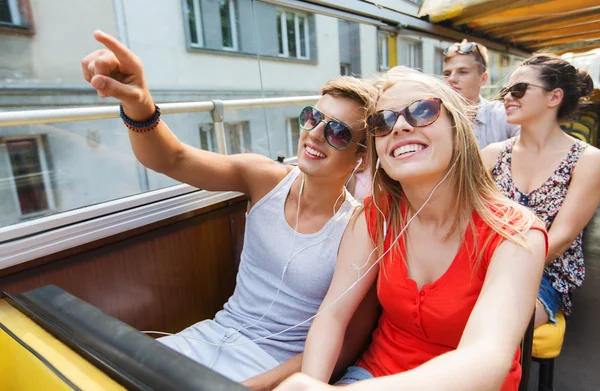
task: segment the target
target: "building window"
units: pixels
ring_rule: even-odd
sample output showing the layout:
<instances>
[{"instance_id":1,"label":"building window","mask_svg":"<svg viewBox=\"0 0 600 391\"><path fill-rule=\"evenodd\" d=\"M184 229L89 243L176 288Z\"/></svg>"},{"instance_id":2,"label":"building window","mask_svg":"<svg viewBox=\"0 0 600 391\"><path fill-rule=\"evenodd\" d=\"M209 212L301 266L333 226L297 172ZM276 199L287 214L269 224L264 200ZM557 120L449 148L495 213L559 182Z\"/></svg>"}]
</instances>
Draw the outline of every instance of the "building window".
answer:
<instances>
[{"instance_id":1,"label":"building window","mask_svg":"<svg viewBox=\"0 0 600 391\"><path fill-rule=\"evenodd\" d=\"M186 12L189 30L191 46L198 47L204 46L202 25L199 0L186 0Z\"/></svg>"},{"instance_id":2,"label":"building window","mask_svg":"<svg viewBox=\"0 0 600 391\"><path fill-rule=\"evenodd\" d=\"M398 40L399 56L399 60L400 64L411 68L416 69L422 70L422 45L421 41L405 38Z\"/></svg>"},{"instance_id":3,"label":"building window","mask_svg":"<svg viewBox=\"0 0 600 391\"><path fill-rule=\"evenodd\" d=\"M213 18L220 25L221 35L221 41L219 42L215 34L210 35L211 31L204 31L202 22L203 0L186 0L185 5L185 11L189 33L190 45L193 47L204 47L208 46L224 50L235 51L239 50L238 42L237 23L235 4L235 0L218 0L218 15L216 14L217 8L207 6L205 10L209 14L203 16ZM206 33L210 37L205 37Z\"/></svg>"},{"instance_id":4,"label":"building window","mask_svg":"<svg viewBox=\"0 0 600 391\"><path fill-rule=\"evenodd\" d=\"M351 74L351 64L347 63L340 63L340 74L343 76L350 76Z\"/></svg>"},{"instance_id":5,"label":"building window","mask_svg":"<svg viewBox=\"0 0 600 391\"><path fill-rule=\"evenodd\" d=\"M407 47L407 60L408 66L412 68L422 70L422 57L421 42L410 42Z\"/></svg>"},{"instance_id":6,"label":"building window","mask_svg":"<svg viewBox=\"0 0 600 391\"><path fill-rule=\"evenodd\" d=\"M42 141L42 137L15 138L10 138L4 140L8 154L9 166L11 171L14 184L15 193L18 203L21 215L28 216L41 213L55 208L53 195L51 189L47 163Z\"/></svg>"},{"instance_id":7,"label":"building window","mask_svg":"<svg viewBox=\"0 0 600 391\"><path fill-rule=\"evenodd\" d=\"M300 134L300 130L297 117L293 118L288 118L287 123L286 129L287 127L288 143L288 156L292 157L297 155L299 138Z\"/></svg>"},{"instance_id":8,"label":"building window","mask_svg":"<svg viewBox=\"0 0 600 391\"><path fill-rule=\"evenodd\" d=\"M378 34L378 49L379 71L386 71L390 69L389 55L388 40L390 35L386 32L380 31Z\"/></svg>"},{"instance_id":9,"label":"building window","mask_svg":"<svg viewBox=\"0 0 600 391\"><path fill-rule=\"evenodd\" d=\"M338 20L338 32L340 71L340 75L360 75L361 71L361 55L360 32L360 27L359 23L342 20Z\"/></svg>"},{"instance_id":10,"label":"building window","mask_svg":"<svg viewBox=\"0 0 600 391\"><path fill-rule=\"evenodd\" d=\"M20 25L22 24L21 19L19 8L18 0L0 0L0 24Z\"/></svg>"},{"instance_id":11,"label":"building window","mask_svg":"<svg viewBox=\"0 0 600 391\"><path fill-rule=\"evenodd\" d=\"M279 55L283 57L290 57L302 59L308 59L310 56L309 33L308 19L307 15L297 13L289 11L277 10L277 25L278 33Z\"/></svg>"},{"instance_id":12,"label":"building window","mask_svg":"<svg viewBox=\"0 0 600 391\"><path fill-rule=\"evenodd\" d=\"M219 6L221 25L223 49L228 50L238 50L236 18L234 0L219 0Z\"/></svg>"},{"instance_id":13,"label":"building window","mask_svg":"<svg viewBox=\"0 0 600 391\"><path fill-rule=\"evenodd\" d=\"M230 123L224 123L227 150L229 154L247 153L252 151L250 127L248 121L242 121L244 122ZM214 128L214 123L200 124L200 148L206 150L217 152L218 148Z\"/></svg>"},{"instance_id":14,"label":"building window","mask_svg":"<svg viewBox=\"0 0 600 391\"><path fill-rule=\"evenodd\" d=\"M439 75L441 76L443 72L444 58L443 49L439 48L435 48L434 69L434 74Z\"/></svg>"}]
</instances>

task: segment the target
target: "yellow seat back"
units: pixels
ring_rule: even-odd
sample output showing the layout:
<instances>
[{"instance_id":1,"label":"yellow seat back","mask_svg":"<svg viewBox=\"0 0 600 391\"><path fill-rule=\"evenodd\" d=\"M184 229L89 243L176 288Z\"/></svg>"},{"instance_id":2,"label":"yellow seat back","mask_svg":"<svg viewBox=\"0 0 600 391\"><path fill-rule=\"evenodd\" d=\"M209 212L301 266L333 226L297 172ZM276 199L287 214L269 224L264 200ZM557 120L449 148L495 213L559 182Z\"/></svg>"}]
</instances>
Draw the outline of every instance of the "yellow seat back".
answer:
<instances>
[{"instance_id":1,"label":"yellow seat back","mask_svg":"<svg viewBox=\"0 0 600 391\"><path fill-rule=\"evenodd\" d=\"M545 359L554 358L560 354L564 340L564 337L566 329L566 321L562 311L559 311L556 316L557 324L548 323L538 327L534 331L532 353L533 357Z\"/></svg>"}]
</instances>

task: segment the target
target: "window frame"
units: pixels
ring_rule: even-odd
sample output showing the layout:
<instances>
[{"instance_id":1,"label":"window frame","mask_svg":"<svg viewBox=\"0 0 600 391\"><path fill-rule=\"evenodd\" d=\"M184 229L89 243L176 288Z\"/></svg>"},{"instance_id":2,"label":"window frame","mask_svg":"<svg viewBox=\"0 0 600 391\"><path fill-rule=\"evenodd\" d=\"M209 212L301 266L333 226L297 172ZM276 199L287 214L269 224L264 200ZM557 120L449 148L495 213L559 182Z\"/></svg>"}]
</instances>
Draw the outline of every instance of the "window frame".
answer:
<instances>
[{"instance_id":1,"label":"window frame","mask_svg":"<svg viewBox=\"0 0 600 391\"><path fill-rule=\"evenodd\" d=\"M225 123L225 130L226 136L229 136L228 145L233 145L232 140L232 134L236 133L239 140L239 145L240 151L235 153L250 153L252 150L252 134L251 130L250 121L238 121L232 122ZM228 151L228 153L233 154L233 151Z\"/></svg>"},{"instance_id":2,"label":"window frame","mask_svg":"<svg viewBox=\"0 0 600 391\"><path fill-rule=\"evenodd\" d=\"M351 76L352 74L352 70L351 63L346 63L340 62L340 75L343 76ZM344 70L344 72L341 71Z\"/></svg>"},{"instance_id":3,"label":"window frame","mask_svg":"<svg viewBox=\"0 0 600 391\"><path fill-rule=\"evenodd\" d=\"M32 16L30 0L7 0L8 8L12 21L10 22L6 22L0 21L0 34L14 34L19 35L32 36L35 34L35 30Z\"/></svg>"},{"instance_id":4,"label":"window frame","mask_svg":"<svg viewBox=\"0 0 600 391\"><path fill-rule=\"evenodd\" d=\"M378 61L378 68L380 72L384 72L390 69L389 48L389 32L379 30L377 34ZM382 48L383 45L386 48Z\"/></svg>"},{"instance_id":5,"label":"window frame","mask_svg":"<svg viewBox=\"0 0 600 391\"><path fill-rule=\"evenodd\" d=\"M293 135L294 123L298 126L298 141L300 138L300 133L302 130L298 123L298 117L290 117L286 119L286 126L287 144L289 157L297 156L297 146L294 151L293 139Z\"/></svg>"},{"instance_id":6,"label":"window frame","mask_svg":"<svg viewBox=\"0 0 600 391\"><path fill-rule=\"evenodd\" d=\"M8 0L7 2L9 13L11 17L11 21L7 22L0 21L0 24L6 26L22 26L22 20L19 5L19 0Z\"/></svg>"},{"instance_id":7,"label":"window frame","mask_svg":"<svg viewBox=\"0 0 600 391\"><path fill-rule=\"evenodd\" d=\"M228 1L228 9L227 11L229 15L232 40L232 47L225 46L223 40L222 36L222 50L227 51L239 51L239 45L237 29L237 18L235 10L235 0L225 0ZM221 30L224 28L221 24ZM219 8L222 7L219 3ZM221 9L219 9L220 13ZM201 0L194 0L199 1Z\"/></svg>"},{"instance_id":8,"label":"window frame","mask_svg":"<svg viewBox=\"0 0 600 391\"><path fill-rule=\"evenodd\" d=\"M310 28L309 15L305 13L280 8L276 8L276 14L279 13L280 23L281 27L281 34L282 48L278 48L278 55L281 57L304 60L309 60L311 57L310 46L310 36L309 32ZM287 18L288 13L294 14L294 29L297 52L297 56L290 56L289 49ZM301 17L304 21L304 47L306 55L302 56L301 51L302 53L300 42L300 24L299 20ZM279 50L279 49L283 49L283 53ZM280 33L278 30L276 34Z\"/></svg>"},{"instance_id":9,"label":"window frame","mask_svg":"<svg viewBox=\"0 0 600 391\"><path fill-rule=\"evenodd\" d=\"M232 139L232 135L235 131L239 139L239 143L240 151L234 153L248 153L252 148L252 142L251 121L247 120L241 120L243 121L223 122L225 134L228 155L233 154L232 147L233 146ZM203 132L206 133L206 148L204 148L202 137L200 134L200 147L201 149L213 152L217 152L217 147L214 130L214 123L203 122L198 125L199 132ZM246 134L249 138L249 140L246 139ZM205 126L207 130L204 130Z\"/></svg>"},{"instance_id":10,"label":"window frame","mask_svg":"<svg viewBox=\"0 0 600 391\"><path fill-rule=\"evenodd\" d=\"M187 11L186 18L190 12L194 12L194 23L196 31L196 35L198 42L192 42L192 31L188 31L190 46L194 48L204 48L204 32L201 17L201 0L192 0L192 5L193 9L191 11L188 6L188 2L184 0L184 5ZM188 29L190 28L188 21L187 23Z\"/></svg>"},{"instance_id":11,"label":"window frame","mask_svg":"<svg viewBox=\"0 0 600 391\"><path fill-rule=\"evenodd\" d=\"M440 47L435 47L434 50L434 70L433 70L435 75L442 76L443 74L444 59L445 57L443 53L444 49Z\"/></svg>"},{"instance_id":12,"label":"window frame","mask_svg":"<svg viewBox=\"0 0 600 391\"><path fill-rule=\"evenodd\" d=\"M421 41L407 40L407 47L408 63L410 68L422 70L422 66L423 46Z\"/></svg>"},{"instance_id":13,"label":"window frame","mask_svg":"<svg viewBox=\"0 0 600 391\"><path fill-rule=\"evenodd\" d=\"M12 185L11 188L11 192L14 200L17 205L19 213L22 219L27 219L43 215L49 212L56 210L56 206L49 173L49 167L46 156L44 139L42 135L26 135L22 136L8 136L0 138L1 142L6 145L9 141L21 141L34 140L36 145L38 159L40 163L40 167L46 198L47 208L39 211L28 213L24 213L21 207L16 178L14 174L14 170L10 158L10 154L7 147L6 161L7 167L9 167L11 175L10 181Z\"/></svg>"}]
</instances>

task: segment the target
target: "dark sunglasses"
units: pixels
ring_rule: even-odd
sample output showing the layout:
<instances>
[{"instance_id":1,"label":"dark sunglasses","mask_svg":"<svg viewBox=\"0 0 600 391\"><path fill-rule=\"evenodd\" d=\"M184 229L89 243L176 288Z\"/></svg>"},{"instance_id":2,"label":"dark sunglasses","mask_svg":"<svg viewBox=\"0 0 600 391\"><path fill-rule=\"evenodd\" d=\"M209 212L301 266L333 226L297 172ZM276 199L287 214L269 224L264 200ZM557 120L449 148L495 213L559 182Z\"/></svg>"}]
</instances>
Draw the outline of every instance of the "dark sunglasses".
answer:
<instances>
[{"instance_id":1,"label":"dark sunglasses","mask_svg":"<svg viewBox=\"0 0 600 391\"><path fill-rule=\"evenodd\" d=\"M487 64L484 57L479 48L477 43L473 42L469 42L461 44L457 43L453 44L446 48L443 53L445 57L448 53L454 52L458 52L460 54L468 54L476 50L479 56L484 67L487 68Z\"/></svg>"},{"instance_id":2,"label":"dark sunglasses","mask_svg":"<svg viewBox=\"0 0 600 391\"><path fill-rule=\"evenodd\" d=\"M392 131L399 117L403 116L410 125L417 127L422 127L430 125L437 120L440 114L442 102L441 98L429 98L415 101L400 111L382 110L370 115L367 121L369 133L375 137L380 137L385 136Z\"/></svg>"},{"instance_id":3,"label":"dark sunglasses","mask_svg":"<svg viewBox=\"0 0 600 391\"><path fill-rule=\"evenodd\" d=\"M310 131L317 127L321 122L325 122L324 131L324 138L331 147L337 150L344 150L350 143L354 143L362 147L366 148L366 145L356 142L352 140L352 132L349 126L336 119L325 121L325 115L320 111L312 106L308 106L303 108L298 118L298 124L303 130Z\"/></svg>"},{"instance_id":4,"label":"dark sunglasses","mask_svg":"<svg viewBox=\"0 0 600 391\"><path fill-rule=\"evenodd\" d=\"M512 97L518 99L522 98L525 94L529 86L532 86L544 89L545 90L549 90L545 87L525 82L519 82L507 87L501 89L499 95L500 100L503 100L510 91Z\"/></svg>"}]
</instances>

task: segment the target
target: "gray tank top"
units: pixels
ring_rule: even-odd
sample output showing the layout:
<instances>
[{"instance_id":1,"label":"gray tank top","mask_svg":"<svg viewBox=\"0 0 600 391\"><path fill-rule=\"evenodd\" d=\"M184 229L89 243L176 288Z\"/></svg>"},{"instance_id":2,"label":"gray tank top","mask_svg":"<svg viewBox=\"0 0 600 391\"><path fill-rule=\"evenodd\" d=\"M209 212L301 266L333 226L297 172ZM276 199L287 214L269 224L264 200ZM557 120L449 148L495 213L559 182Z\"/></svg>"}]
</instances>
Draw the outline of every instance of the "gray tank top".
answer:
<instances>
[{"instance_id":1,"label":"gray tank top","mask_svg":"<svg viewBox=\"0 0 600 391\"><path fill-rule=\"evenodd\" d=\"M249 339L253 340L279 332L304 321L316 313L329 287L333 274L341 238L354 210L360 204L346 191L344 204L319 232L311 234L296 233L285 219L284 210L285 201L293 183L300 173L297 166L273 189L253 206L246 216L245 236L235 291L221 311L216 314L215 321L222 325L236 330L255 323L268 311L267 315L255 325L239 332ZM255 342L264 350L281 363L303 351L307 334L312 322L308 322L276 336ZM277 299L271 304L279 287L284 266L292 254ZM233 334L227 343L235 343L236 338Z\"/></svg>"}]
</instances>

